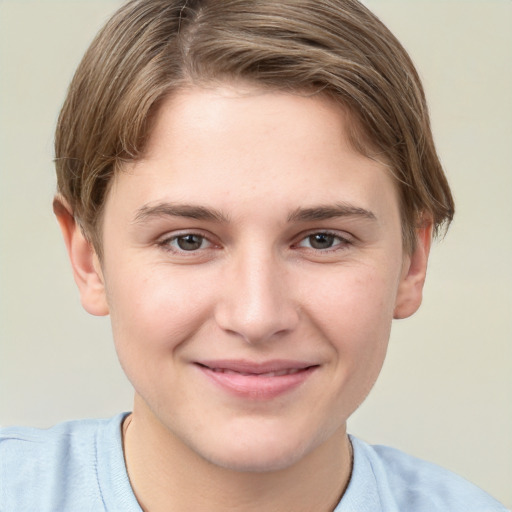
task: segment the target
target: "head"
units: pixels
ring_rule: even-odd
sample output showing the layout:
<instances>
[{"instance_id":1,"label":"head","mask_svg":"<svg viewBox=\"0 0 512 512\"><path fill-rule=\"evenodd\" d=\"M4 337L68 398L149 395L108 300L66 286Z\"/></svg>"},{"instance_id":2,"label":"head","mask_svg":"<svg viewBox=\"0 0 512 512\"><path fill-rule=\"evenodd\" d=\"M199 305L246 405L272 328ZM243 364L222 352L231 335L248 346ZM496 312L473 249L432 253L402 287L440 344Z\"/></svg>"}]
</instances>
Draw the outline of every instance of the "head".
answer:
<instances>
[{"instance_id":1,"label":"head","mask_svg":"<svg viewBox=\"0 0 512 512\"><path fill-rule=\"evenodd\" d=\"M371 389L384 360L392 319L410 316L420 304L431 234L452 218L453 207L449 189L434 149L423 92L415 69L400 44L366 8L354 1L192 1L146 0L129 2L107 24L88 50L73 80L57 127L56 152L59 192L55 202L86 309L95 314L110 313L117 350L123 366L136 391L136 416L148 419L208 461L232 469L258 471L282 469L326 446Z\"/></svg>"},{"instance_id":2,"label":"head","mask_svg":"<svg viewBox=\"0 0 512 512\"><path fill-rule=\"evenodd\" d=\"M248 82L266 89L325 96L342 106L351 119L348 130L351 143L356 150L387 165L399 190L404 246L409 252L414 248L417 226L424 222L431 222L435 234L452 220L454 208L451 194L434 146L424 94L417 72L403 47L382 23L357 0L335 1L274 1L137 0L129 2L114 15L90 46L75 75L59 119L56 135L56 164L59 192L97 251L101 255L101 219L109 184L125 163L142 157L152 128L154 116L164 99L181 89L196 85L229 82Z\"/></svg>"}]
</instances>

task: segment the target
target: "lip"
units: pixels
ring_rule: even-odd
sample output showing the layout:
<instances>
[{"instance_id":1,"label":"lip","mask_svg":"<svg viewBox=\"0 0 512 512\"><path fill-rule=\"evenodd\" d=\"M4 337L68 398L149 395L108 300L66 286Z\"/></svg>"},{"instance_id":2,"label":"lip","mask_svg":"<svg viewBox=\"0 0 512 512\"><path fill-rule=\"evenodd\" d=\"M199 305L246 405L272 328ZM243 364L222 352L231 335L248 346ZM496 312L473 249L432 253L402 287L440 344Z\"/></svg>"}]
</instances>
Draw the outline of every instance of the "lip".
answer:
<instances>
[{"instance_id":1,"label":"lip","mask_svg":"<svg viewBox=\"0 0 512 512\"><path fill-rule=\"evenodd\" d=\"M268 400L292 391L302 385L315 372L319 365L314 363L288 360L274 360L262 362L255 362L243 360L215 360L213 361L201 361L195 363L198 369L211 381L225 391L238 397L255 400Z\"/></svg>"}]
</instances>

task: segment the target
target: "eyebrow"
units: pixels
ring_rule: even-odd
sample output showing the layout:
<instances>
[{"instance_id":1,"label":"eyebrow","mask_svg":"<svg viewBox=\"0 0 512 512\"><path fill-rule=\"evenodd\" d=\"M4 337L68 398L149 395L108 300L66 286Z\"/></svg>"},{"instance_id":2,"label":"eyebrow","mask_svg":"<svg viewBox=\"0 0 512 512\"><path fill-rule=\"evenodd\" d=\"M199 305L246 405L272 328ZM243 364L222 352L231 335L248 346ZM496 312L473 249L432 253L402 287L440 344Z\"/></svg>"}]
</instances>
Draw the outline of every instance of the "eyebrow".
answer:
<instances>
[{"instance_id":1,"label":"eyebrow","mask_svg":"<svg viewBox=\"0 0 512 512\"><path fill-rule=\"evenodd\" d=\"M176 204L166 202L153 205L145 205L138 209L134 219L134 223L142 223L152 218L161 217L181 217L199 220L203 220L223 223L227 223L230 220L219 210L198 205ZM288 215L287 222L308 222L325 220L342 217L356 217L372 220L376 220L375 214L369 210L343 203L332 205L321 205L305 208L300 207Z\"/></svg>"},{"instance_id":2,"label":"eyebrow","mask_svg":"<svg viewBox=\"0 0 512 512\"><path fill-rule=\"evenodd\" d=\"M377 220L376 215L369 210L344 203L340 203L333 205L322 205L306 208L298 208L288 216L288 222L302 222L319 221L342 217L351 217L362 218L374 221Z\"/></svg>"},{"instance_id":3,"label":"eyebrow","mask_svg":"<svg viewBox=\"0 0 512 512\"><path fill-rule=\"evenodd\" d=\"M228 219L218 210L201 206L183 204L163 203L159 203L155 205L144 205L138 210L134 218L134 223L140 223L156 217L181 217L193 219L227 223Z\"/></svg>"}]
</instances>

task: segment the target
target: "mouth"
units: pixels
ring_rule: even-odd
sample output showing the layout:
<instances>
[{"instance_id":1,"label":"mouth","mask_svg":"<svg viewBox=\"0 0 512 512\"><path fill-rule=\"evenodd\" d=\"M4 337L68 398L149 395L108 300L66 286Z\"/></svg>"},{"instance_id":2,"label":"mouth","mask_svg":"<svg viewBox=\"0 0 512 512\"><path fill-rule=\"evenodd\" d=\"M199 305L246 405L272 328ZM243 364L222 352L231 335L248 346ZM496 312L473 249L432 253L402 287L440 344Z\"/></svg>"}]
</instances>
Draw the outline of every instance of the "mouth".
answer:
<instances>
[{"instance_id":1,"label":"mouth","mask_svg":"<svg viewBox=\"0 0 512 512\"><path fill-rule=\"evenodd\" d=\"M241 398L257 400L268 400L292 391L302 386L319 367L319 365L306 362L277 360L258 363L240 360L227 360L225 361L203 361L195 363L198 369L215 385L223 391Z\"/></svg>"},{"instance_id":2,"label":"mouth","mask_svg":"<svg viewBox=\"0 0 512 512\"><path fill-rule=\"evenodd\" d=\"M260 373L240 372L234 370L222 368L208 368L212 371L217 373L232 374L237 374L245 376L271 377L277 377L287 375L291 375L304 370L302 369L288 369L276 371L272 371Z\"/></svg>"}]
</instances>

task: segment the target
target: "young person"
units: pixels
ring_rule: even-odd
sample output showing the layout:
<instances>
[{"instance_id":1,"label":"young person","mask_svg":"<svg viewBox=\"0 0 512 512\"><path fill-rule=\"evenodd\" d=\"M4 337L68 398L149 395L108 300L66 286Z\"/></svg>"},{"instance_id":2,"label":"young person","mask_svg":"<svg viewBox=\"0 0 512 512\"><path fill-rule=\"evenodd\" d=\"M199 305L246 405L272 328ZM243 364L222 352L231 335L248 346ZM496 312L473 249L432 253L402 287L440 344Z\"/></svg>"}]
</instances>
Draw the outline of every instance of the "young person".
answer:
<instances>
[{"instance_id":1,"label":"young person","mask_svg":"<svg viewBox=\"0 0 512 512\"><path fill-rule=\"evenodd\" d=\"M82 510L145 511L222 510L253 511L503 511L501 504L454 474L390 448L372 447L346 433L346 421L372 388L384 360L392 319L410 317L420 305L431 238L450 222L454 210L450 191L434 148L423 91L417 73L403 48L377 18L356 1L136 0L120 9L95 39L78 69L60 116L56 137L57 194L54 204L85 309L95 315L110 315L118 359L136 391L133 412L110 419L67 422L46 431L10 427L0 433L0 509L8 511Z\"/></svg>"}]
</instances>

